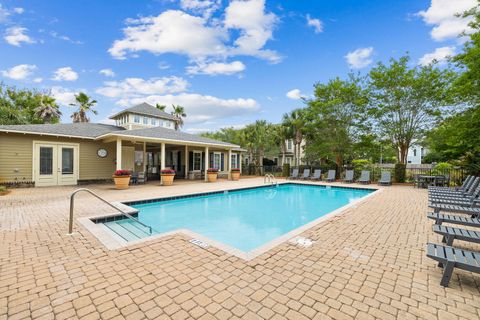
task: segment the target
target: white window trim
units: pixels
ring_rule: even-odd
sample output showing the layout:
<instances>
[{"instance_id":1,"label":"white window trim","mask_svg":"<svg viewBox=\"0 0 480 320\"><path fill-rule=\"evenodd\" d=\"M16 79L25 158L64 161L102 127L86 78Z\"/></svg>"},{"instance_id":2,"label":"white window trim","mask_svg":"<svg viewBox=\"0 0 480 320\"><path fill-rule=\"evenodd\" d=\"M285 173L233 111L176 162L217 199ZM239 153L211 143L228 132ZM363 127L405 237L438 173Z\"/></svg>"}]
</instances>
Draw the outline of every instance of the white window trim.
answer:
<instances>
[{"instance_id":1,"label":"white window trim","mask_svg":"<svg viewBox=\"0 0 480 320\"><path fill-rule=\"evenodd\" d=\"M193 168L192 172L200 172L202 169L203 162L202 159L202 151L195 150L193 151L193 155L192 162L193 160L192 167ZM195 155L198 154L199 154L200 160L200 167L199 169L195 169Z\"/></svg>"},{"instance_id":2,"label":"white window trim","mask_svg":"<svg viewBox=\"0 0 480 320\"><path fill-rule=\"evenodd\" d=\"M222 164L221 157L222 152L213 152L213 165L214 169L215 167L215 158L218 154L219 158L219 167L215 169L219 169L217 170L220 171L221 171Z\"/></svg>"}]
</instances>

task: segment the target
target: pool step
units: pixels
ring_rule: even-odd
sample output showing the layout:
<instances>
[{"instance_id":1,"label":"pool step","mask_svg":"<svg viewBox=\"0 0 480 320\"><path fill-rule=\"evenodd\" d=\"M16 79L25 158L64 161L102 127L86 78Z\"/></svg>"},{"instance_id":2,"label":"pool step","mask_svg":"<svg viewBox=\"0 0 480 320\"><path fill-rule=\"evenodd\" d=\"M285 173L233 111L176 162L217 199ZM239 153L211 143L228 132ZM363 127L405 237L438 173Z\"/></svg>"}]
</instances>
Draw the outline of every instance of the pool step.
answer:
<instances>
[{"instance_id":1,"label":"pool step","mask_svg":"<svg viewBox=\"0 0 480 320\"><path fill-rule=\"evenodd\" d=\"M120 220L107 222L103 224L122 238L127 241L131 241L140 239L149 236L150 234L144 230L142 226L137 223L131 221L126 219Z\"/></svg>"}]
</instances>

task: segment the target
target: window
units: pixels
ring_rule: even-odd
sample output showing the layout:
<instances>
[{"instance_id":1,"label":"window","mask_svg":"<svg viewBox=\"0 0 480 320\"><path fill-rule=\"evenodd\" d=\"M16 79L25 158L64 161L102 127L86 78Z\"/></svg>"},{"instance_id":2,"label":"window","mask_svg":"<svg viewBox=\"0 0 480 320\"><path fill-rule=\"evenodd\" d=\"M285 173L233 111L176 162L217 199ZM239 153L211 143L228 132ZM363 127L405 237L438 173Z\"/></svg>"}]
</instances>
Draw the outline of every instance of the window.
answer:
<instances>
[{"instance_id":1,"label":"window","mask_svg":"<svg viewBox=\"0 0 480 320\"><path fill-rule=\"evenodd\" d=\"M134 122L136 123L140 123L140 116L138 115L134 115Z\"/></svg>"},{"instance_id":2,"label":"window","mask_svg":"<svg viewBox=\"0 0 480 320\"><path fill-rule=\"evenodd\" d=\"M194 152L193 155L193 170L197 170L197 171L201 170L202 164L202 157L201 152Z\"/></svg>"},{"instance_id":3,"label":"window","mask_svg":"<svg viewBox=\"0 0 480 320\"><path fill-rule=\"evenodd\" d=\"M292 140L288 139L290 140L287 140L287 149L290 150L292 149Z\"/></svg>"},{"instance_id":4,"label":"window","mask_svg":"<svg viewBox=\"0 0 480 320\"><path fill-rule=\"evenodd\" d=\"M154 126L156 126L157 122L156 119L152 118L151 120L151 124Z\"/></svg>"},{"instance_id":5,"label":"window","mask_svg":"<svg viewBox=\"0 0 480 320\"><path fill-rule=\"evenodd\" d=\"M143 124L147 125L148 123L148 117L143 117Z\"/></svg>"},{"instance_id":6,"label":"window","mask_svg":"<svg viewBox=\"0 0 480 320\"><path fill-rule=\"evenodd\" d=\"M62 174L73 174L74 172L74 149L72 148L62 148Z\"/></svg>"},{"instance_id":7,"label":"window","mask_svg":"<svg viewBox=\"0 0 480 320\"><path fill-rule=\"evenodd\" d=\"M415 158L417 154L417 150L415 149L413 149L413 155Z\"/></svg>"},{"instance_id":8,"label":"window","mask_svg":"<svg viewBox=\"0 0 480 320\"><path fill-rule=\"evenodd\" d=\"M221 153L217 152L216 151L213 155L213 168L220 170L221 170Z\"/></svg>"},{"instance_id":9,"label":"window","mask_svg":"<svg viewBox=\"0 0 480 320\"><path fill-rule=\"evenodd\" d=\"M232 154L231 157L231 163L232 169L235 168L239 168L237 159L238 155L236 154Z\"/></svg>"},{"instance_id":10,"label":"window","mask_svg":"<svg viewBox=\"0 0 480 320\"><path fill-rule=\"evenodd\" d=\"M161 120L159 120L159 126L163 127L164 125L163 121Z\"/></svg>"},{"instance_id":11,"label":"window","mask_svg":"<svg viewBox=\"0 0 480 320\"><path fill-rule=\"evenodd\" d=\"M51 175L53 172L53 148L51 147L40 147L40 164L39 169L40 171L40 175Z\"/></svg>"},{"instance_id":12,"label":"window","mask_svg":"<svg viewBox=\"0 0 480 320\"><path fill-rule=\"evenodd\" d=\"M166 121L165 124L166 127L169 128L171 127L171 122L170 121Z\"/></svg>"}]
</instances>

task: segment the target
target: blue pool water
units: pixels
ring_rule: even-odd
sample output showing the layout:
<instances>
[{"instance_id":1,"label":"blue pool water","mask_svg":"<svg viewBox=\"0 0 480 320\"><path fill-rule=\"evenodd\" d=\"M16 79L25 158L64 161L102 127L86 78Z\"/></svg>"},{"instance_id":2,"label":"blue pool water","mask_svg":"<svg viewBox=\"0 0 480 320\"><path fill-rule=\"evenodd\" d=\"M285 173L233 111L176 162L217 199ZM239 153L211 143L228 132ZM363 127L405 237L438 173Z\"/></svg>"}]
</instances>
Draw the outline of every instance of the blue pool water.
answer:
<instances>
[{"instance_id":1,"label":"blue pool water","mask_svg":"<svg viewBox=\"0 0 480 320\"><path fill-rule=\"evenodd\" d=\"M233 191L226 193L141 204L130 205L139 210L138 219L153 228L154 233L162 233L178 229L189 229L197 233L245 252L251 251L286 233L365 196L375 190L311 186L296 184L284 184L277 187L258 188ZM132 228L130 220L120 220L115 222L108 222L112 229Z\"/></svg>"}]
</instances>

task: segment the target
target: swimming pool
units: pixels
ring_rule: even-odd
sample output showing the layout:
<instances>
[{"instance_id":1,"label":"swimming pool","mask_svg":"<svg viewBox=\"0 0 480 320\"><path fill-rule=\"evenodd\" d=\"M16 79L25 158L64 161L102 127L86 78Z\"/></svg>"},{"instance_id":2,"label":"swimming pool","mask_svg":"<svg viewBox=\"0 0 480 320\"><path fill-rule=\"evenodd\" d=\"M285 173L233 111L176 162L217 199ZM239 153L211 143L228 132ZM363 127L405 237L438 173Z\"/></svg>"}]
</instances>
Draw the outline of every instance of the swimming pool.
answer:
<instances>
[{"instance_id":1,"label":"swimming pool","mask_svg":"<svg viewBox=\"0 0 480 320\"><path fill-rule=\"evenodd\" d=\"M372 193L375 189L363 189L287 183L272 187L261 187L167 200L160 200L149 203L126 203L130 206L138 210L138 220L152 227L153 235L180 229L187 229L215 241L237 249L244 252L248 252L264 245L279 237L332 212L344 206L352 203ZM130 236L123 229L138 231L140 228L128 218L104 223L127 241L149 236L136 231L136 236Z\"/></svg>"}]
</instances>

